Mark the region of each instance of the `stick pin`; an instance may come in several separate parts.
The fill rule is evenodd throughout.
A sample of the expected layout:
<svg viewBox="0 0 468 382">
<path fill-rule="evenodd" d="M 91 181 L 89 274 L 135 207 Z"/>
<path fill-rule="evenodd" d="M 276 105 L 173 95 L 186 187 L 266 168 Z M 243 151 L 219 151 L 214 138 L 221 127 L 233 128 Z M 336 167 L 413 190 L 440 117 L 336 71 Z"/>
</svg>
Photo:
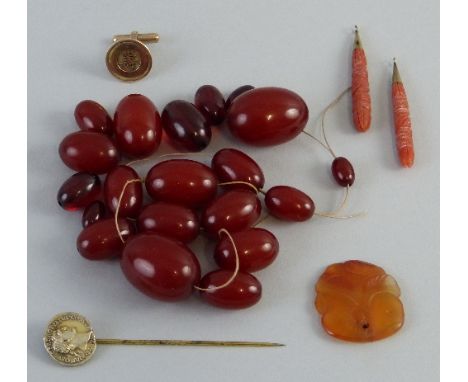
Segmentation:
<svg viewBox="0 0 468 382">
<path fill-rule="evenodd" d="M 78 366 L 88 361 L 94 353 L 98 344 L 105 345 L 129 345 L 164 346 L 200 346 L 223 347 L 272 347 L 285 346 L 284 344 L 268 342 L 234 341 L 179 340 L 147 340 L 143 339 L 139 340 L 131 339 L 97 339 L 89 321 L 83 316 L 77 313 L 69 312 L 58 314 L 51 319 L 46 329 L 43 340 L 45 348 L 50 356 L 56 361 L 62 365 L 67 366 Z"/>
</svg>

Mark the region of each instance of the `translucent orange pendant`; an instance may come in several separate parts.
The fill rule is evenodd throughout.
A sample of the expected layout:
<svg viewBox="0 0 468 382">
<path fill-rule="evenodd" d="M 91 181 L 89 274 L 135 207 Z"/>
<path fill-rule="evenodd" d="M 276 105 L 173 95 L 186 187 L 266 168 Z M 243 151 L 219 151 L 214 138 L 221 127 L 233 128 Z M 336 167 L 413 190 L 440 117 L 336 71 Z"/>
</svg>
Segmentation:
<svg viewBox="0 0 468 382">
<path fill-rule="evenodd" d="M 402 327 L 404 320 L 404 311 L 403 306 L 399 298 L 400 290 L 396 281 L 381 268 L 372 264 L 356 260 L 329 265 L 316 284 L 316 296 L 315 305 L 317 310 L 322 317 L 322 326 L 328 334 L 340 339 L 353 342 L 368 342 L 382 339 L 392 335 Z"/>
</svg>

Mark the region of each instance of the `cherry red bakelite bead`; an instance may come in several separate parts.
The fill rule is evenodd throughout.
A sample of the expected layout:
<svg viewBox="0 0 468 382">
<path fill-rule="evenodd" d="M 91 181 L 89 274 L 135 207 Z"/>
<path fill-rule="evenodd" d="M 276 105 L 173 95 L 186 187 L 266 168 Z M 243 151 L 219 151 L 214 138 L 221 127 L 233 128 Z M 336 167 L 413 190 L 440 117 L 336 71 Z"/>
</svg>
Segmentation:
<svg viewBox="0 0 468 382">
<path fill-rule="evenodd" d="M 232 282 L 223 288 L 210 291 L 200 291 L 201 298 L 208 303 L 214 306 L 227 309 L 240 309 L 247 308 L 254 305 L 260 300 L 262 292 L 262 288 L 260 283 L 256 277 L 248 273 L 240 271 L 236 276 Z M 222 285 L 228 281 L 232 275 L 232 271 L 218 270 L 207 274 L 200 280 L 200 287 L 207 289 Z"/>
<path fill-rule="evenodd" d="M 112 170 L 107 176 L 104 183 L 104 195 L 106 204 L 109 210 L 114 213 L 117 208 L 120 196 L 127 181 L 134 180 L 139 180 L 140 178 L 136 171 L 131 167 L 124 165 L 119 165 Z M 140 212 L 143 202 L 143 189 L 141 181 L 128 183 L 122 197 L 118 213 L 119 217 L 136 217 Z"/>
<path fill-rule="evenodd" d="M 105 135 L 100 133 L 79 131 L 68 135 L 60 142 L 59 150 L 59 154 L 62 160 L 67 166 L 76 171 L 100 174 L 106 173 L 118 164 L 119 156 L 117 149 L 109 138 Z"/>
<path fill-rule="evenodd" d="M 243 181 L 251 184 L 258 189 L 260 189 L 264 186 L 265 180 L 263 172 L 257 163 L 249 156 L 238 150 L 230 148 L 226 148 L 218 151 L 214 156 L 211 163 L 211 166 L 217 177 L 220 182 Z M 225 186 L 232 189 L 235 188 L 239 188 L 251 190 L 253 189 L 247 185 L 239 184 Z"/>
<path fill-rule="evenodd" d="M 207 166 L 201 163 L 195 161 L 184 159 L 178 159 L 161 162 L 152 167 L 148 173 L 145 182 L 146 188 L 150 196 L 155 200 L 184 205 L 190 208 L 200 207 L 213 199 L 217 192 L 217 180 L 212 170 Z"/>
<path fill-rule="evenodd" d="M 105 218 L 106 212 L 105 204 L 100 201 L 95 201 L 87 206 L 83 212 L 82 219 L 82 223 L 83 229 Z"/>
<path fill-rule="evenodd" d="M 236 247 L 239 258 L 239 269 L 248 272 L 254 272 L 265 268 L 271 264 L 276 258 L 279 251 L 279 243 L 275 236 L 270 231 L 260 228 L 249 228 L 249 229 L 231 234 Z M 226 235 L 222 235 L 215 248 L 214 255 L 214 259 L 220 268 L 228 270 L 234 270 L 236 263 L 236 257 L 234 249 L 230 239 Z"/>
<path fill-rule="evenodd" d="M 228 97 L 226 101 L 226 106 L 225 104 L 226 110 L 229 108 L 233 101 L 235 99 L 240 95 L 250 90 L 254 89 L 254 87 L 250 85 L 244 85 L 234 90 Z"/>
<path fill-rule="evenodd" d="M 355 175 L 353 167 L 349 161 L 349 160 L 343 157 L 336 157 L 332 163 L 332 172 L 333 176 L 336 181 L 340 186 L 345 187 L 352 186 L 355 179 Z"/>
<path fill-rule="evenodd" d="M 113 122 L 111 118 L 105 109 L 98 103 L 94 101 L 90 100 L 84 100 L 79 103 L 76 107 L 74 112 L 74 116 L 77 123 L 80 129 L 84 131 L 88 131 L 107 134 L 107 135 L 111 135 L 113 132 Z"/>
<path fill-rule="evenodd" d="M 207 147 L 210 143 L 212 134 L 211 129 L 202 113 L 193 105 L 187 101 L 179 100 L 175 100 L 166 105 L 162 113 L 162 125 L 166 133 L 170 139 L 169 143 L 179 150 L 195 152 L 201 151 Z"/>
<path fill-rule="evenodd" d="M 267 87 L 253 89 L 239 96 L 232 102 L 227 115 L 228 126 L 233 135 L 246 143 L 258 146 L 268 146 L 275 145 L 289 141 L 301 133 L 307 122 L 308 118 L 308 108 L 304 101 L 300 96 L 293 92 L 283 88 Z"/>
<path fill-rule="evenodd" d="M 186 243 L 193 241 L 199 235 L 199 223 L 197 215 L 190 209 L 179 205 L 162 202 L 157 202 L 152 204 L 145 206 L 138 217 L 138 228 L 140 232 L 156 233 L 166 237 Z"/>
<path fill-rule="evenodd" d="M 309 219 L 313 216 L 315 209 L 314 203 L 308 195 L 301 191 L 295 188 L 287 186 L 275 186 L 268 191 L 265 196 L 265 204 L 271 214 L 277 218 L 282 220 L 297 221 L 304 221 Z"/>
<path fill-rule="evenodd" d="M 99 177 L 95 175 L 87 173 L 76 173 L 66 180 L 59 189 L 57 195 L 57 199 L 58 203 L 63 209 L 71 211 L 82 208 L 84 208 L 99 197 L 101 190 L 101 183 Z"/>
<path fill-rule="evenodd" d="M 193 286 L 199 282 L 200 276 L 200 266 L 196 257 L 188 247 L 181 243 L 155 234 L 143 233 L 135 236 L 129 240 L 124 249 L 121 261 L 121 266 L 124 274 L 130 283 L 142 292 L 153 298 L 168 301 L 176 301 L 189 297 L 193 290 Z"/>
<path fill-rule="evenodd" d="M 204 211 L 202 217 L 202 224 L 206 232 L 212 236 L 217 236 L 220 230 L 224 228 L 231 233 L 243 230 L 254 224 L 258 219 L 261 213 L 261 203 L 256 194 L 245 190 L 231 190 L 220 196 L 211 203 Z"/>
<path fill-rule="evenodd" d="M 225 117 L 225 101 L 223 96 L 219 90 L 215 86 L 209 85 L 203 85 L 196 92 L 194 101 L 196 106 L 203 114 L 210 125 L 218 125 L 222 123 Z"/>
<path fill-rule="evenodd" d="M 158 111 L 154 104 L 145 96 L 138 94 L 130 94 L 122 99 L 118 105 L 114 117 L 115 135 L 118 148 L 126 155 L 130 157 L 146 157 L 154 153 L 159 146 L 161 140 L 162 132 L 161 119 Z"/>
<path fill-rule="evenodd" d="M 102 260 L 112 258 L 120 255 L 124 247 L 124 243 L 121 241 L 116 228 L 114 218 L 108 218 L 97 222 L 84 228 L 79 235 L 77 239 L 77 248 L 79 253 L 84 257 L 90 260 Z M 119 217 L 118 222 L 122 239 L 127 240 L 129 236 L 133 233 L 133 229 L 127 220 Z"/>
</svg>

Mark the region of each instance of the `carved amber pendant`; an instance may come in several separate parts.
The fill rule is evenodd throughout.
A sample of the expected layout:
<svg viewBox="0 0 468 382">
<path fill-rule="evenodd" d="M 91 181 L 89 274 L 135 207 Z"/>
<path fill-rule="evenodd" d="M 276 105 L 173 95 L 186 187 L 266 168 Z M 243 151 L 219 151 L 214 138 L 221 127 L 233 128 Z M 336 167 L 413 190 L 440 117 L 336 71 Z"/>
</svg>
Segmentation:
<svg viewBox="0 0 468 382">
<path fill-rule="evenodd" d="M 340 339 L 353 342 L 368 342 L 382 339 L 392 335 L 402 327 L 404 320 L 404 311 L 403 306 L 399 298 L 400 290 L 395 280 L 381 268 L 372 264 L 356 260 L 329 265 L 316 284 L 316 296 L 315 305 L 317 310 L 322 317 L 322 326 L 328 334 Z"/>
</svg>

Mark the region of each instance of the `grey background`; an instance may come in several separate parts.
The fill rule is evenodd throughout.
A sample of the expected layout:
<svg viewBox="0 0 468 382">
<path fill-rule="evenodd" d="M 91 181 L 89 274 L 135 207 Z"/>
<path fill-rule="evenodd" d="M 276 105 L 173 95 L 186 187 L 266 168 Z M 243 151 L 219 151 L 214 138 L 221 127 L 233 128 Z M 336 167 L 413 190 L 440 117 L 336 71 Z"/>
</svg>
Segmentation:
<svg viewBox="0 0 468 382">
<path fill-rule="evenodd" d="M 29 2 L 28 93 L 28 368 L 30 381 L 157 381 L 235 381 L 253 379 L 260 381 L 309 381 L 437 381 L 439 369 L 439 39 L 438 2 L 433 0 L 301 1 L 64 1 L 38 0 Z M 56 150 L 62 137 L 76 129 L 72 109 L 82 99 L 96 99 L 112 113 L 120 98 L 135 91 L 149 96 L 161 110 L 173 98 L 191 99 L 198 85 L 213 83 L 227 94 L 241 84 L 285 86 L 302 95 L 310 107 L 309 131 L 317 131 L 317 118 L 321 110 L 350 83 L 350 62 L 354 24 L 359 24 L 368 59 L 373 108 L 373 125 L 367 134 L 357 134 L 351 124 L 349 96 L 327 118 L 329 137 L 336 152 L 351 159 L 357 174 L 348 206 L 348 212 L 368 211 L 367 217 L 342 221 L 319 218 L 300 224 L 287 224 L 268 219 L 263 226 L 277 234 L 282 250 L 275 264 L 257 274 L 265 290 L 260 303 L 247 311 L 223 311 L 201 303 L 196 296 L 187 301 L 173 304 L 154 301 L 137 292 L 124 278 L 117 262 L 87 262 L 76 253 L 75 240 L 80 230 L 80 214 L 61 211 L 55 199 L 57 189 L 72 172 L 61 163 Z M 335 341 L 324 333 L 313 306 L 315 281 L 328 264 L 349 259 L 367 260 L 383 267 L 399 281 L 406 312 L 406 324 L 397 335 L 376 343 L 358 345 Z M 56 313 L 69 310 L 81 312 L 90 318 L 99 337 L 258 340 L 286 342 L 287 347 L 275 349 L 232 349 L 100 347 L 91 362 L 79 368 L 64 368 L 53 363 L 42 348 L 41 338 L 48 319 Z M 221 147 L 231 146 L 245 150 L 263 166 L 268 186 L 285 183 L 305 190 L 313 197 L 319 210 L 331 210 L 340 200 L 341 192 L 329 175 L 330 155 L 303 134 L 293 141 L 274 148 L 257 149 L 244 146 L 224 132 L 216 134 L 204 160 Z M 160 33 L 161 43 L 150 46 L 154 60 L 153 71 L 145 80 L 127 85 L 111 77 L 104 66 L 104 57 L 113 34 L 135 31 Z M 396 55 L 411 105 L 416 153 L 415 167 L 409 170 L 399 168 L 394 149 L 390 94 L 391 64 Z M 202 238 L 192 246 L 199 255 L 204 271 L 214 268 L 210 247 Z M 137 166 L 142 177 L 151 164 Z M 171 151 L 163 145 L 159 153 Z"/>
</svg>

